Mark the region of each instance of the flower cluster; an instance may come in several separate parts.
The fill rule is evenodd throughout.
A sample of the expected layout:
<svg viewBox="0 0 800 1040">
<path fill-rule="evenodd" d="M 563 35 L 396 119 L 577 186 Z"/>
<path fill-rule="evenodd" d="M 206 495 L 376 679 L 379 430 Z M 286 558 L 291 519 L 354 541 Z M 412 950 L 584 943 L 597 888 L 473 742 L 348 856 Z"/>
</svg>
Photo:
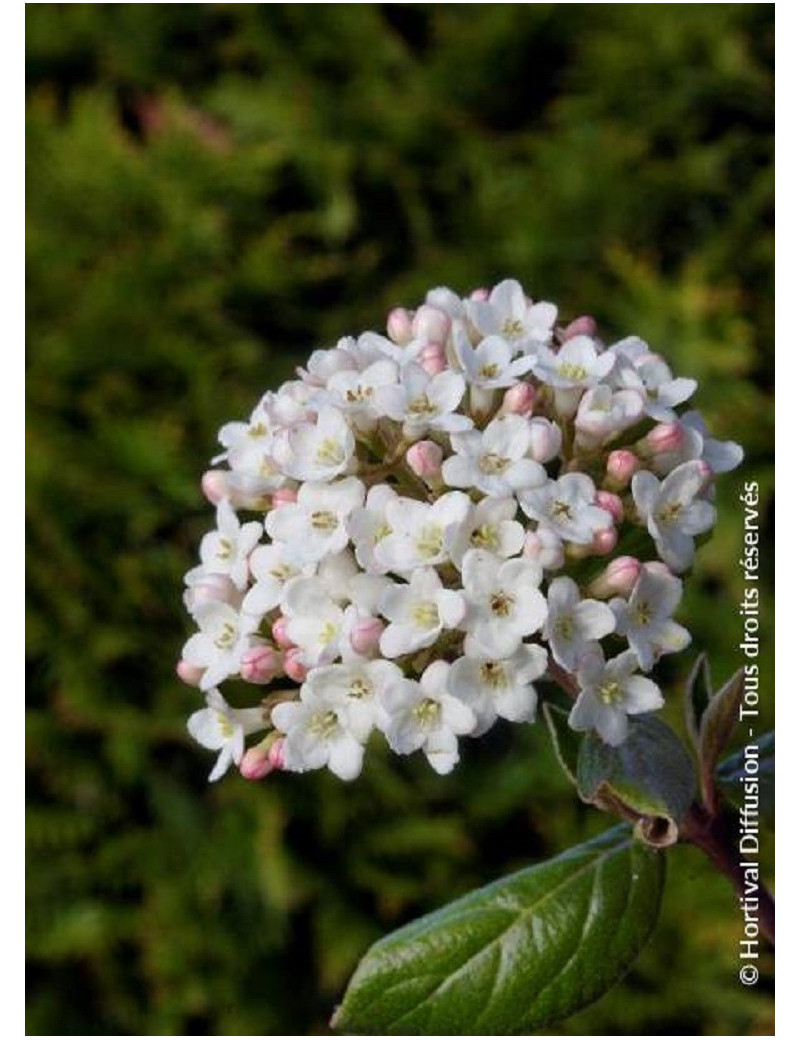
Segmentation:
<svg viewBox="0 0 800 1040">
<path fill-rule="evenodd" d="M 660 656 L 686 648 L 691 635 L 673 619 L 696 542 L 715 525 L 714 478 L 742 461 L 738 445 L 713 440 L 698 412 L 681 410 L 697 388 L 694 380 L 675 377 L 665 361 L 636 336 L 605 346 L 588 316 L 559 325 L 555 305 L 529 300 L 516 280 L 462 298 L 440 287 L 416 311 L 392 310 L 385 335 L 368 332 L 314 352 L 296 379 L 263 396 L 248 421 L 227 423 L 218 434 L 227 468 L 206 472 L 202 488 L 216 507 L 216 528 L 202 539 L 199 565 L 186 575 L 185 604 L 198 629 L 185 644 L 177 674 L 206 694 L 207 706 L 190 717 L 189 731 L 203 746 L 220 752 L 211 780 L 235 763 L 246 778 L 257 779 L 277 768 L 300 772 L 325 766 L 344 780 L 359 775 L 368 736 L 377 730 L 399 755 L 421 750 L 436 771 L 446 774 L 459 759 L 458 738 L 485 733 L 499 718 L 526 724 L 536 717 L 537 681 L 556 680 L 573 695 L 570 725 L 615 745 L 626 740 L 629 716 L 658 709 L 664 698 L 648 674 Z M 250 685 L 277 685 L 256 708 L 231 708 L 217 688 L 224 680 L 237 677 Z M 262 730 L 267 735 L 245 751 L 245 737 Z"/>
</svg>

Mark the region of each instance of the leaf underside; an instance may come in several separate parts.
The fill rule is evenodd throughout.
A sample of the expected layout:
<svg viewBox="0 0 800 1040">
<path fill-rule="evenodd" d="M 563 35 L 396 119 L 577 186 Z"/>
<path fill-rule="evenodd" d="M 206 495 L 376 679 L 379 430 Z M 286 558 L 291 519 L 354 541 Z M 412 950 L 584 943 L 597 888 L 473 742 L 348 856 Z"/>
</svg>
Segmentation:
<svg viewBox="0 0 800 1040">
<path fill-rule="evenodd" d="M 464 1035 L 513 1035 L 545 1026 L 571 1014 L 598 998 L 625 974 L 646 941 L 657 919 L 663 883 L 663 857 L 633 840 L 627 827 L 618 827 L 547 862 L 518 872 L 476 891 L 394 932 L 371 947 L 356 972 L 332 1024 L 340 1032 L 360 1034 Z"/>
</svg>

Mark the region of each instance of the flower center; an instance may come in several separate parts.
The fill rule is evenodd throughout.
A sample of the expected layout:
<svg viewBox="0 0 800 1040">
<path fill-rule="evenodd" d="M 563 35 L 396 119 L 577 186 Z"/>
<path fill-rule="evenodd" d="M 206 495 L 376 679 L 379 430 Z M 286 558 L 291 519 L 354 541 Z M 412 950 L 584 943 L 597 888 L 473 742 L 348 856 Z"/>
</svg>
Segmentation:
<svg viewBox="0 0 800 1040">
<path fill-rule="evenodd" d="M 336 713 L 331 711 L 313 713 L 309 722 L 308 729 L 311 734 L 322 739 L 330 738 L 338 727 L 338 719 Z"/>
<path fill-rule="evenodd" d="M 439 624 L 439 613 L 438 608 L 435 602 L 430 601 L 418 603 L 412 608 L 412 617 L 415 625 L 426 630 Z"/>
<path fill-rule="evenodd" d="M 425 526 L 420 532 L 416 540 L 416 546 L 421 555 L 426 558 L 431 558 L 436 556 L 442 551 L 443 545 L 443 535 L 442 528 L 437 525 Z"/>
<path fill-rule="evenodd" d="M 373 395 L 373 388 L 368 386 L 360 386 L 346 391 L 345 398 L 348 403 L 360 403 L 370 399 Z"/>
<path fill-rule="evenodd" d="M 586 368 L 576 363 L 562 362 L 559 366 L 558 371 L 558 375 L 567 380 L 575 382 L 579 382 L 585 380 L 588 374 Z"/>
<path fill-rule="evenodd" d="M 652 608 L 650 604 L 645 602 L 641 602 L 636 605 L 634 609 L 634 615 L 637 625 L 644 626 L 650 624 L 653 614 Z"/>
<path fill-rule="evenodd" d="M 560 500 L 556 500 L 552 503 L 551 510 L 551 518 L 556 522 L 562 524 L 569 522 L 573 517 L 572 509 L 569 503 Z"/>
<path fill-rule="evenodd" d="M 496 528 L 488 524 L 484 524 L 473 531 L 470 541 L 472 545 L 491 551 L 496 551 L 499 547 L 499 539 Z"/>
<path fill-rule="evenodd" d="M 428 729 L 432 728 L 437 722 L 439 718 L 441 710 L 439 703 L 429 698 L 425 698 L 415 705 L 412 711 L 415 718 L 421 728 Z"/>
<path fill-rule="evenodd" d="M 234 727 L 229 718 L 222 711 L 216 711 L 216 719 L 220 734 L 226 741 L 234 735 Z"/>
<path fill-rule="evenodd" d="M 663 525 L 670 526 L 676 523 L 680 517 L 683 511 L 683 507 L 680 502 L 674 501 L 668 503 L 659 510 L 656 515 L 658 521 Z"/>
<path fill-rule="evenodd" d="M 599 689 L 599 697 L 602 702 L 607 705 L 617 704 L 623 699 L 624 691 L 618 682 L 610 680 L 602 684 Z"/>
<path fill-rule="evenodd" d="M 431 403 L 428 397 L 424 393 L 410 401 L 407 409 L 410 414 L 419 416 L 432 415 L 436 415 L 438 411 L 437 407 Z"/>
<path fill-rule="evenodd" d="M 373 691 L 372 683 L 364 677 L 358 677 L 351 682 L 348 696 L 354 699 L 362 699 L 371 695 Z"/>
<path fill-rule="evenodd" d="M 565 614 L 557 617 L 554 627 L 557 636 L 568 642 L 574 640 L 575 630 L 575 625 L 573 617 L 569 614 Z"/>
<path fill-rule="evenodd" d="M 333 437 L 329 437 L 322 440 L 319 444 L 316 451 L 316 462 L 327 465 L 337 465 L 344 460 L 344 453 L 341 445 Z"/>
<path fill-rule="evenodd" d="M 214 645 L 219 649 L 223 650 L 231 648 L 236 640 L 237 633 L 236 626 L 228 621 L 223 623 L 214 641 Z"/>
<path fill-rule="evenodd" d="M 505 669 L 500 661 L 487 661 L 481 665 L 480 674 L 483 683 L 494 690 L 508 686 L 508 681 Z"/>
<path fill-rule="evenodd" d="M 508 468 L 510 464 L 510 460 L 493 453 L 489 453 L 480 457 L 478 465 L 479 470 L 486 475 L 496 475 L 504 473 Z"/>
<path fill-rule="evenodd" d="M 491 379 L 497 377 L 500 372 L 500 366 L 496 363 L 491 363 L 483 366 L 479 369 L 479 375 L 485 379 Z"/>
<path fill-rule="evenodd" d="M 266 425 L 262 422 L 258 422 L 248 428 L 247 435 L 252 438 L 256 439 L 264 436 L 268 433 Z"/>
<path fill-rule="evenodd" d="M 373 544 L 375 544 L 391 534 L 392 534 L 392 527 L 384 520 L 377 527 L 373 535 Z"/>
<path fill-rule="evenodd" d="M 318 510 L 311 513 L 311 525 L 315 530 L 323 532 L 331 532 L 337 528 L 338 524 L 338 518 L 336 514 L 330 511 L 322 510 Z"/>
<path fill-rule="evenodd" d="M 337 625 L 330 621 L 323 623 L 323 624 L 319 632 L 319 643 L 324 646 L 326 646 L 333 642 L 336 638 L 339 630 Z"/>
<path fill-rule="evenodd" d="M 513 598 L 503 591 L 498 591 L 492 594 L 490 601 L 490 609 L 495 616 L 502 617 L 507 617 L 512 613 L 514 602 Z"/>
<path fill-rule="evenodd" d="M 278 564 L 268 572 L 278 583 L 283 584 L 287 582 L 291 578 L 298 575 L 300 572 L 288 564 Z"/>
<path fill-rule="evenodd" d="M 507 318 L 504 322 L 502 328 L 503 335 L 510 338 L 518 338 L 523 335 L 524 329 L 522 322 L 518 319 Z"/>
<path fill-rule="evenodd" d="M 225 561 L 231 558 L 233 550 L 232 542 L 226 536 L 219 536 L 216 555 L 218 559 Z"/>
</svg>

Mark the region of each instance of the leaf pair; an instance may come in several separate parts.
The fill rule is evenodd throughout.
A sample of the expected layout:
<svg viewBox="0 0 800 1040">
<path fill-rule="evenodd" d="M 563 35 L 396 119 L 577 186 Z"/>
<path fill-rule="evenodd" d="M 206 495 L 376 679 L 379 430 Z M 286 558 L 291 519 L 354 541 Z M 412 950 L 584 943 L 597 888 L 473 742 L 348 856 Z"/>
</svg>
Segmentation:
<svg viewBox="0 0 800 1040">
<path fill-rule="evenodd" d="M 708 811 L 715 814 L 719 807 L 715 781 L 715 774 L 720 757 L 728 744 L 739 721 L 739 711 L 743 694 L 745 673 L 742 667 L 717 691 L 713 691 L 708 660 L 704 653 L 697 658 L 688 679 L 684 699 L 685 719 L 688 732 L 698 760 L 702 800 Z"/>
<path fill-rule="evenodd" d="M 663 856 L 632 839 L 628 828 L 620 826 L 549 861 L 521 871 L 478 890 L 406 926 L 376 943 L 362 961 L 332 1022 L 337 1031 L 359 1034 L 463 1035 L 505 1035 L 528 1032 L 564 1018 L 599 997 L 627 971 L 647 939 L 658 917 L 664 874 Z"/>
</svg>

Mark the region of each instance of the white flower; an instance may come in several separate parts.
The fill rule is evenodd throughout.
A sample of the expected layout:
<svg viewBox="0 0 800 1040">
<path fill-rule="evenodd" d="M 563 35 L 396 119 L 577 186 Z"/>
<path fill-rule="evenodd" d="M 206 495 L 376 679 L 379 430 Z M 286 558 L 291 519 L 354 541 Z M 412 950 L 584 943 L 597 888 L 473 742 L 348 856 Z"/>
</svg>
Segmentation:
<svg viewBox="0 0 800 1040">
<path fill-rule="evenodd" d="M 650 471 L 643 470 L 634 474 L 631 487 L 634 500 L 640 516 L 647 526 L 661 558 L 675 572 L 685 571 L 691 564 L 694 553 L 694 537 L 710 529 L 716 520 L 715 508 L 708 502 L 698 498 L 706 486 L 707 474 L 703 465 L 696 462 L 688 462 L 679 466 L 662 482 Z"/>
<path fill-rule="evenodd" d="M 609 513 L 594 504 L 596 491 L 593 481 L 587 475 L 579 473 L 569 473 L 554 481 L 550 481 L 541 487 L 519 493 L 520 505 L 527 516 L 537 519 L 541 525 L 550 529 L 562 540 L 579 544 L 592 544 L 595 533 L 613 525 L 613 519 Z"/>
<path fill-rule="evenodd" d="M 277 543 L 259 546 L 250 557 L 249 564 L 255 582 L 247 593 L 242 604 L 243 612 L 261 617 L 277 607 L 282 597 L 285 585 L 294 578 L 312 575 L 315 564 L 298 565 L 294 556 L 288 553 L 285 543 Z"/>
<path fill-rule="evenodd" d="M 374 549 L 374 557 L 384 571 L 392 571 L 403 574 L 421 566 L 435 566 L 446 561 L 455 536 L 469 514 L 472 507 L 469 499 L 463 492 L 455 491 L 443 495 L 431 504 L 405 498 L 397 498 L 388 502 L 386 506 L 386 519 L 392 532 L 379 540 Z"/>
<path fill-rule="evenodd" d="M 380 651 L 387 658 L 395 658 L 434 644 L 444 628 L 454 629 L 462 622 L 467 608 L 461 594 L 443 587 L 440 577 L 433 568 L 420 568 L 412 572 L 409 585 L 396 585 L 387 590 L 381 602 L 380 611 L 390 622 L 380 637 Z"/>
<path fill-rule="evenodd" d="M 297 502 L 284 505 L 270 511 L 266 517 L 265 526 L 270 537 L 286 544 L 290 555 L 301 564 L 319 561 L 326 555 L 339 552 L 348 544 L 346 521 L 349 515 L 363 503 L 365 489 L 361 481 L 354 477 L 348 477 L 329 484 L 309 482 L 302 485 L 298 493 Z"/>
<path fill-rule="evenodd" d="M 549 643 L 551 652 L 557 663 L 571 672 L 576 669 L 580 660 L 592 642 L 599 640 L 613 632 L 615 627 L 615 616 L 608 605 L 591 599 L 581 599 L 578 585 L 569 577 L 559 577 L 552 581 L 548 590 L 548 614 L 543 633 Z"/>
<path fill-rule="evenodd" d="M 355 442 L 353 433 L 341 412 L 336 408 L 322 407 L 314 424 L 304 422 L 289 432 L 280 460 L 286 473 L 298 480 L 307 481 L 327 481 L 343 473 L 347 468 L 354 451 Z"/>
<path fill-rule="evenodd" d="M 668 473 L 685 461 L 698 460 L 705 462 L 715 474 L 727 473 L 739 466 L 743 459 L 744 453 L 740 445 L 732 441 L 721 441 L 708 437 L 708 426 L 698 411 L 688 411 L 678 419 L 684 432 L 684 439 L 681 448 L 674 452 L 661 452 L 655 455 L 651 461 L 654 470 L 662 476 Z"/>
<path fill-rule="evenodd" d="M 507 341 L 500 336 L 490 336 L 484 339 L 473 349 L 464 329 L 455 329 L 453 335 L 454 351 L 469 385 L 488 390 L 504 388 L 514 385 L 520 376 L 529 371 L 533 364 L 533 357 L 526 355 L 514 361 L 512 350 Z"/>
<path fill-rule="evenodd" d="M 238 589 L 242 590 L 246 587 L 248 578 L 248 556 L 259 541 L 262 530 L 261 523 L 254 521 L 248 522 L 240 526 L 237 516 L 229 501 L 224 499 L 217 505 L 217 530 L 210 532 L 203 537 L 200 548 L 200 556 L 205 573 L 227 575 Z"/>
<path fill-rule="evenodd" d="M 340 654 L 343 641 L 345 618 L 343 609 L 328 595 L 322 582 L 316 577 L 295 579 L 286 586 L 282 599 L 281 608 L 284 615 L 288 620 L 287 633 L 291 642 L 302 650 L 302 664 L 308 669 L 333 662 Z"/>
<path fill-rule="evenodd" d="M 658 686 L 651 680 L 634 673 L 637 667 L 636 653 L 627 651 L 606 662 L 599 648 L 585 656 L 578 671 L 579 695 L 569 715 L 569 726 L 578 731 L 596 730 L 604 742 L 613 746 L 622 745 L 628 734 L 628 715 L 644 713 L 660 708 L 664 702 Z"/>
<path fill-rule="evenodd" d="M 617 351 L 613 346 L 607 353 L 616 353 L 617 361 L 616 378 L 620 387 L 640 392 L 644 399 L 644 411 L 646 415 L 659 422 L 672 421 L 676 419 L 675 407 L 689 399 L 697 389 L 697 381 L 686 378 L 674 378 L 667 364 L 658 356 L 648 353 L 638 353 L 634 363 L 629 362 L 630 352 L 620 352 L 617 344 Z"/>
<path fill-rule="evenodd" d="M 288 771 L 303 772 L 327 766 L 339 779 L 352 780 L 360 774 L 363 761 L 364 747 L 348 728 L 345 706 L 336 703 L 327 695 L 320 695 L 312 691 L 307 683 L 302 687 L 299 701 L 280 703 L 272 710 L 271 719 L 277 730 L 285 735 L 284 766 Z"/>
<path fill-rule="evenodd" d="M 453 433 L 471 428 L 473 424 L 470 418 L 456 412 L 466 389 L 464 377 L 458 373 L 446 370 L 432 377 L 424 369 L 412 361 L 404 367 L 401 373 L 401 381 L 398 385 L 378 387 L 375 393 L 377 407 L 381 414 L 402 423 L 404 436 L 410 439 L 420 439 L 430 430 Z"/>
<path fill-rule="evenodd" d="M 397 366 L 391 360 L 378 360 L 362 371 L 339 371 L 329 379 L 324 397 L 330 404 L 351 418 L 359 429 L 374 423 L 380 415 L 376 400 L 376 392 L 379 387 L 396 385 L 397 379 Z"/>
<path fill-rule="evenodd" d="M 445 460 L 442 467 L 442 477 L 447 485 L 465 488 L 474 487 L 493 497 L 506 497 L 519 490 L 539 486 L 547 480 L 546 472 L 540 464 L 526 456 L 530 447 L 530 425 L 525 418 L 514 414 L 492 420 L 483 432 L 476 430 L 453 434 L 450 441 L 456 454 Z"/>
<path fill-rule="evenodd" d="M 191 665 L 205 670 L 200 683 L 201 690 L 207 691 L 229 676 L 238 674 L 242 655 L 249 648 L 252 636 L 258 626 L 258 618 L 242 615 L 226 602 L 212 601 L 199 604 L 194 612 L 194 618 L 201 630 L 189 638 L 183 648 L 182 658 Z"/>
<path fill-rule="evenodd" d="M 203 747 L 220 752 L 208 779 L 212 782 L 218 780 L 232 764 L 238 765 L 244 752 L 244 740 L 246 736 L 267 728 L 262 708 L 235 709 L 230 706 L 218 690 L 214 688 L 208 690 L 206 696 L 207 707 L 192 714 L 187 723 L 189 734 Z"/>
<path fill-rule="evenodd" d="M 554 571 L 563 567 L 565 559 L 563 542 L 553 529 L 543 524 L 539 524 L 535 532 L 528 532 L 525 536 L 523 552 L 524 557 L 535 561 L 545 570 Z"/>
<path fill-rule="evenodd" d="M 517 502 L 512 498 L 487 498 L 483 499 L 471 509 L 463 523 L 458 527 L 450 548 L 450 555 L 454 563 L 460 567 L 464 555 L 471 548 L 483 549 L 503 558 L 507 558 L 519 554 L 524 543 L 525 533 L 521 524 L 515 520 L 517 513 Z"/>
<path fill-rule="evenodd" d="M 542 646 L 522 644 L 509 658 L 495 659 L 485 654 L 461 657 L 454 662 L 450 670 L 448 684 L 449 691 L 464 701 L 474 712 L 477 722 L 471 735 L 480 736 L 492 726 L 498 717 L 517 723 L 534 721 L 537 704 L 537 693 L 532 681 L 543 675 L 547 666 L 547 653 Z"/>
<path fill-rule="evenodd" d="M 571 390 L 586 388 L 596 385 L 608 375 L 615 363 L 615 356 L 607 352 L 598 353 L 594 340 L 587 336 L 576 336 L 566 341 L 555 354 L 548 349 L 540 349 L 533 368 L 534 374 L 542 381 L 558 389 Z"/>
<path fill-rule="evenodd" d="M 575 425 L 579 435 L 579 442 L 591 444 L 608 440 L 634 424 L 642 417 L 644 409 L 644 398 L 637 390 L 623 390 L 615 391 L 605 383 L 587 391 L 581 399 L 575 419 Z"/>
<path fill-rule="evenodd" d="M 682 583 L 680 579 L 662 570 L 662 565 L 644 564 L 628 601 L 620 598 L 613 599 L 609 605 L 616 618 L 616 631 L 627 639 L 630 647 L 636 654 L 639 664 L 643 671 L 650 671 L 661 654 L 682 651 L 691 641 L 690 632 L 672 620 L 672 616 L 680 601 L 682 593 Z"/>
<path fill-rule="evenodd" d="M 394 489 L 387 484 L 376 484 L 368 491 L 364 507 L 355 509 L 347 519 L 347 531 L 354 544 L 356 558 L 360 566 L 370 574 L 386 573 L 388 566 L 376 558 L 375 549 L 382 539 L 393 533 L 386 516 L 387 505 L 398 497 Z"/>
<path fill-rule="evenodd" d="M 538 588 L 542 575 L 540 566 L 531 560 L 517 559 L 505 561 L 483 550 L 473 549 L 467 552 L 462 561 L 462 575 L 465 595 L 470 608 L 467 623 L 469 627 L 468 645 L 475 645 L 477 653 L 485 653 L 497 659 L 510 658 L 525 637 L 539 630 L 546 619 L 547 607 L 544 597 Z"/>
<path fill-rule="evenodd" d="M 520 284 L 514 280 L 505 280 L 493 288 L 487 301 L 468 301 L 466 307 L 471 322 L 483 336 L 501 335 L 519 349 L 537 343 L 549 343 L 557 315 L 557 309 L 553 304 L 544 301 L 533 304 L 527 299 Z"/>
<path fill-rule="evenodd" d="M 337 664 L 313 669 L 309 674 L 303 688 L 321 700 L 336 706 L 347 729 L 361 742 L 365 742 L 373 728 L 384 729 L 388 721 L 381 705 L 381 693 L 391 684 L 403 679 L 403 672 L 392 662 L 381 660 L 368 661 L 354 660 L 345 664 Z"/>
<path fill-rule="evenodd" d="M 405 678 L 389 685 L 381 695 L 383 707 L 388 717 L 385 733 L 390 746 L 396 753 L 407 755 L 421 748 L 436 773 L 445 774 L 452 770 L 459 758 L 457 737 L 471 732 L 476 722 L 475 715 L 468 706 L 448 692 L 448 676 L 450 665 L 442 661 L 436 661 L 427 667 L 419 683 Z"/>
</svg>

